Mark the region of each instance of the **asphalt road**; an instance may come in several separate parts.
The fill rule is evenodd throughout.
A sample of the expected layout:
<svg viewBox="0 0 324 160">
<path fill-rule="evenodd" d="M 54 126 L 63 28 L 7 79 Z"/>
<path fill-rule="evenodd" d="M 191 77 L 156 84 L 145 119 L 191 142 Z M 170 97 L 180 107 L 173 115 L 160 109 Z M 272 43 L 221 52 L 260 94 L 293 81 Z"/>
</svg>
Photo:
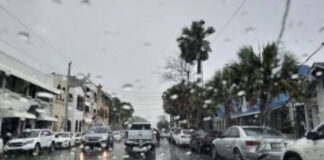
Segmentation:
<svg viewBox="0 0 324 160">
<path fill-rule="evenodd" d="M 125 160 L 183 160 L 212 160 L 211 156 L 207 154 L 198 154 L 191 152 L 189 148 L 183 147 L 179 147 L 172 144 L 165 140 L 161 140 L 160 146 L 156 149 L 155 156 L 145 157 L 144 155 L 140 155 L 136 157 L 131 157 L 125 153 L 124 144 L 121 142 L 115 142 L 114 150 L 106 151 L 102 151 L 98 149 L 88 150 L 84 153 L 80 153 L 80 147 L 76 147 L 69 149 L 62 150 L 58 150 L 53 153 L 49 153 L 45 151 L 41 155 L 37 156 L 32 156 L 26 153 L 14 153 L 10 155 L 6 155 L 1 159 L 10 160 Z"/>
</svg>

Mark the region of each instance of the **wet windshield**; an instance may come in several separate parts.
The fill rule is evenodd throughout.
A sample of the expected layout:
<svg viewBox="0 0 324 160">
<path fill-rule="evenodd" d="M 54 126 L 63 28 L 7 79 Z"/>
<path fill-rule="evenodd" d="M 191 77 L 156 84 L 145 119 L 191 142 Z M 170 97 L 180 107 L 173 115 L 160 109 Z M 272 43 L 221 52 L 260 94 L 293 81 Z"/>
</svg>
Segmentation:
<svg viewBox="0 0 324 160">
<path fill-rule="evenodd" d="M 262 128 L 246 128 L 242 129 L 244 130 L 247 136 L 253 137 L 257 137 L 261 136 L 266 137 L 284 137 L 281 134 L 276 131 L 272 129 Z"/>
<path fill-rule="evenodd" d="M 104 127 L 95 127 L 91 128 L 86 132 L 87 134 L 98 133 L 108 133 L 108 128 Z"/>
<path fill-rule="evenodd" d="M 296 153 L 287 149 L 292 141 L 308 139 L 315 142 L 306 145 L 290 146 L 303 154 L 307 152 L 317 160 L 324 159 L 324 145 L 320 145 L 320 141 L 324 136 L 324 129 L 315 130 L 324 122 L 324 0 L 0 0 L 0 160 L 40 159 L 54 160 L 161 160 L 263 159 L 286 160 L 298 159 L 289 153 Z M 36 132 L 24 133 L 23 130 L 40 130 L 39 139 L 46 139 L 45 146 L 29 139 L 12 141 L 17 137 L 38 137 Z M 23 149 L 43 152 L 41 156 L 24 156 L 16 151 L 22 144 Z M 278 143 L 270 146 L 261 146 L 261 137 L 272 137 L 265 140 Z M 51 151 L 57 148 L 54 154 L 42 150 L 48 146 L 52 142 Z M 273 151 L 285 146 L 277 156 Z M 262 149 L 266 149 L 269 153 L 260 153 Z M 13 157 L 6 150 L 12 150 Z M 289 156 L 281 156 L 287 151 Z M 54 137 L 60 141 L 57 145 Z M 304 154 L 296 157 L 305 158 Z"/>
<path fill-rule="evenodd" d="M 65 138 L 70 137 L 69 133 L 57 133 L 56 135 L 55 133 L 55 138 Z"/>
<path fill-rule="evenodd" d="M 34 138 L 38 137 L 39 133 L 39 131 L 25 131 L 21 133 L 18 137 L 19 138 Z"/>
</svg>

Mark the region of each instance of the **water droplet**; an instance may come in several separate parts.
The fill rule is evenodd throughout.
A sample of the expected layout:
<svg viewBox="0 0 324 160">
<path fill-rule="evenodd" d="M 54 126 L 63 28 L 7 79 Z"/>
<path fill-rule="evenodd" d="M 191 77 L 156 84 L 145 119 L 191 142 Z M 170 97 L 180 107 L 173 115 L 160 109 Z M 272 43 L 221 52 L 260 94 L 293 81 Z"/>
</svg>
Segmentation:
<svg viewBox="0 0 324 160">
<path fill-rule="evenodd" d="M 184 154 L 186 155 L 191 155 L 191 153 L 193 152 L 189 151 Z"/>
<path fill-rule="evenodd" d="M 133 89 L 133 85 L 131 84 L 124 84 L 122 87 L 123 90 L 126 91 L 131 91 Z"/>
<path fill-rule="evenodd" d="M 171 96 L 170 99 L 174 100 L 178 98 L 178 96 L 179 95 L 175 94 Z"/>
<path fill-rule="evenodd" d="M 294 79 L 298 79 L 298 74 L 295 74 L 291 76 L 291 79 L 296 80 Z"/>
<path fill-rule="evenodd" d="M 126 159 L 130 157 L 129 155 L 123 155 L 123 158 Z"/>
<path fill-rule="evenodd" d="M 226 79 L 225 81 L 224 79 L 222 82 L 223 85 L 226 85 L 227 83 Z"/>
<path fill-rule="evenodd" d="M 178 116 L 174 116 L 174 120 L 176 120 L 180 119 L 180 118 L 179 114 Z"/>
<path fill-rule="evenodd" d="M 306 58 L 310 55 L 307 53 L 305 53 L 301 55 L 300 58 Z"/>
<path fill-rule="evenodd" d="M 213 90 L 213 87 L 212 86 L 208 86 L 207 89 L 207 90 L 211 90 L 209 91 Z"/>
<path fill-rule="evenodd" d="M 147 47 L 151 46 L 151 43 L 150 42 L 146 42 L 142 45 L 145 47 Z"/>
<path fill-rule="evenodd" d="M 90 3 L 91 5 L 90 0 L 81 0 L 81 4 L 85 7 L 87 8 L 90 7 Z"/>
<path fill-rule="evenodd" d="M 246 95 L 246 92 L 242 90 L 243 91 L 239 91 L 237 94 L 238 96 L 242 96 Z"/>
<path fill-rule="evenodd" d="M 195 91 L 195 89 L 191 89 L 190 92 L 190 93 L 194 93 Z"/>
<path fill-rule="evenodd" d="M 204 121 L 210 121 L 212 119 L 209 115 L 208 117 L 204 117 L 203 120 Z"/>
<path fill-rule="evenodd" d="M 299 27 L 303 26 L 304 22 L 303 21 L 299 21 L 298 24 Z"/>
<path fill-rule="evenodd" d="M 52 0 L 53 3 L 60 5 L 62 3 L 61 0 Z"/>
<path fill-rule="evenodd" d="M 132 107 L 130 105 L 126 104 L 122 106 L 123 109 L 128 110 L 132 109 Z"/>
<path fill-rule="evenodd" d="M 242 18 L 247 16 L 249 14 L 245 11 L 241 13 L 241 16 Z"/>
<path fill-rule="evenodd" d="M 222 41 L 225 43 L 227 43 L 231 41 L 231 39 L 227 38 L 226 38 Z"/>
<path fill-rule="evenodd" d="M 255 30 L 253 27 L 249 27 L 245 29 L 246 34 L 250 35 L 254 34 Z"/>
<path fill-rule="evenodd" d="M 165 153 L 161 153 L 160 156 L 165 156 Z"/>
<path fill-rule="evenodd" d="M 318 77 L 319 77 L 323 75 L 323 72 L 322 71 L 318 71 L 314 74 Z"/>
<path fill-rule="evenodd" d="M 319 31 L 320 34 L 324 34 L 324 26 L 320 28 Z"/>
<path fill-rule="evenodd" d="M 25 41 L 29 41 L 30 37 L 30 34 L 29 33 L 24 31 L 20 31 L 19 33 L 18 31 L 18 38 L 21 40 L 27 42 Z"/>
<path fill-rule="evenodd" d="M 204 103 L 207 104 L 211 104 L 212 101 L 210 100 L 205 100 Z"/>
</svg>

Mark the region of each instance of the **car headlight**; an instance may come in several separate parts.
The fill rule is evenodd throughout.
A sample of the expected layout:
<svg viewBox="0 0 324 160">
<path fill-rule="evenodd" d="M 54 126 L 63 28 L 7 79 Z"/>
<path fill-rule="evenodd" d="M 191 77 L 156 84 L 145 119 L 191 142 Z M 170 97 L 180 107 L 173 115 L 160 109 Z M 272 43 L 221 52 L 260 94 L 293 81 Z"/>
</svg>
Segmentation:
<svg viewBox="0 0 324 160">
<path fill-rule="evenodd" d="M 28 141 L 27 141 L 23 144 L 25 145 L 30 144 L 34 142 L 34 140 L 30 140 Z"/>
</svg>

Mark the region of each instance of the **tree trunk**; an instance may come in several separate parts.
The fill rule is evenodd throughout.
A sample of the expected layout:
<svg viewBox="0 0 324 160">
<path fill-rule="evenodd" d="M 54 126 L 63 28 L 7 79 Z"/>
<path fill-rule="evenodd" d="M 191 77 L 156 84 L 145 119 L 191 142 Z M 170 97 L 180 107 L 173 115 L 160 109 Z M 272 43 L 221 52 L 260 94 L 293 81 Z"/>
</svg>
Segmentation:
<svg viewBox="0 0 324 160">
<path fill-rule="evenodd" d="M 231 120 L 231 113 L 230 104 L 226 103 L 224 107 L 225 107 L 225 128 L 227 128 L 231 126 L 232 125 Z"/>
<path fill-rule="evenodd" d="M 202 63 L 201 59 L 198 59 L 197 62 L 197 74 L 200 76 L 198 76 L 197 80 L 198 84 L 200 82 L 202 82 Z"/>
<path fill-rule="evenodd" d="M 266 109 L 267 100 L 266 95 L 261 95 L 260 110 L 259 119 L 261 127 L 262 126 L 268 125 L 267 124 L 268 112 L 266 111 L 267 107 Z"/>
</svg>

